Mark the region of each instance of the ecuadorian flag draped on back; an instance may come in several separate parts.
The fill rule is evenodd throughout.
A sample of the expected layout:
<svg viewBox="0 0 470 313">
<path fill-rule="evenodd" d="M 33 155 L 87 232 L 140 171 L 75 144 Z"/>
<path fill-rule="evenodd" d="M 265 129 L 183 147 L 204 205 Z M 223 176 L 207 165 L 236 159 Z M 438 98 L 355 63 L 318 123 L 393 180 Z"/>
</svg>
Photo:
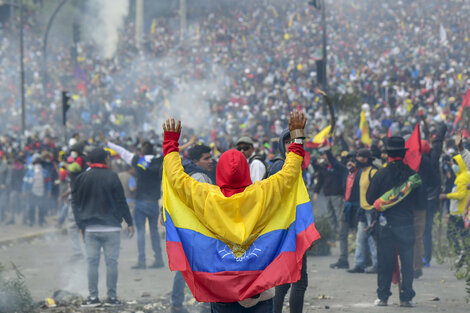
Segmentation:
<svg viewBox="0 0 470 313">
<path fill-rule="evenodd" d="M 303 255 L 315 240 L 321 238 L 315 227 L 311 203 L 301 175 L 302 158 L 291 151 L 287 157 L 283 169 L 271 177 L 248 186 L 241 192 L 226 198 L 218 186 L 198 182 L 183 172 L 179 153 L 171 152 L 164 157 L 163 196 L 164 218 L 167 236 L 167 248 L 170 270 L 181 271 L 196 300 L 203 302 L 235 302 L 251 297 L 277 285 L 294 282 L 299 279 Z"/>
</svg>

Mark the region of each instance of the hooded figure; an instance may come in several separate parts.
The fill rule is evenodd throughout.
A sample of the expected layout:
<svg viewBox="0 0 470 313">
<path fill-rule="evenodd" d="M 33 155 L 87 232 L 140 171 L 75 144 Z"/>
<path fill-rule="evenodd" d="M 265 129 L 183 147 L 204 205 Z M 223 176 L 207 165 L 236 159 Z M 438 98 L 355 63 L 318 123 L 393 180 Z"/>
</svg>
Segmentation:
<svg viewBox="0 0 470 313">
<path fill-rule="evenodd" d="M 286 155 L 286 144 L 290 144 L 290 140 L 291 140 L 289 129 L 284 129 L 281 134 L 280 138 L 279 139 L 279 150 L 280 154 L 275 157 L 270 168 L 269 169 L 269 176 L 270 176 L 278 172 L 278 171 L 282 169 Z"/>
<path fill-rule="evenodd" d="M 452 168 L 456 176 L 454 183 L 455 186 L 453 192 L 441 195 L 441 199 L 446 199 L 457 200 L 453 206 L 451 203 L 450 210 L 450 214 L 454 216 L 461 216 L 464 214 L 466 202 L 470 194 L 470 190 L 467 189 L 467 186 L 470 182 L 470 175 L 468 172 L 467 167 L 461 155 L 459 154 L 453 157 L 453 163 Z"/>
<path fill-rule="evenodd" d="M 301 165 L 304 153 L 303 147 L 298 144 L 291 144 L 283 169 L 275 175 L 252 184 L 248 164 L 244 155 L 237 150 L 230 150 L 222 154 L 217 165 L 216 176 L 216 186 L 196 181 L 184 173 L 178 149 L 179 131 L 168 131 L 165 127 L 163 149 L 164 149 L 163 194 L 164 219 L 167 231 L 167 247 L 170 269 L 181 271 L 196 300 L 204 302 L 210 302 L 217 307 L 219 301 L 238 308 L 272 305 L 269 289 L 277 285 L 299 281 L 304 253 L 319 236 L 314 226 L 310 201 L 301 177 Z"/>
<path fill-rule="evenodd" d="M 453 157 L 453 163 L 452 168 L 456 176 L 454 184 L 455 186 L 452 193 L 440 194 L 440 199 L 452 199 L 449 210 L 450 214 L 448 224 L 447 236 L 456 254 L 460 254 L 460 260 L 463 260 L 465 255 L 465 251 L 468 251 L 468 247 L 462 247 L 462 244 L 465 245 L 466 232 L 464 224 L 464 219 L 463 217 L 465 212 L 467 200 L 470 194 L 470 190 L 467 189 L 467 186 L 470 182 L 470 175 L 464 160 L 460 154 Z"/>
</svg>

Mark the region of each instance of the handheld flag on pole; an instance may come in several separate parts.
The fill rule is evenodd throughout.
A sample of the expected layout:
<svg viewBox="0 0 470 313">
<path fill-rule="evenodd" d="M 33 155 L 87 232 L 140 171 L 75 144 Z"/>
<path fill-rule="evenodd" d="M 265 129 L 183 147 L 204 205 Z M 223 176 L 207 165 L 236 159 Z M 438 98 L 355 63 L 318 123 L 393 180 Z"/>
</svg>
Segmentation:
<svg viewBox="0 0 470 313">
<path fill-rule="evenodd" d="M 409 166 L 412 170 L 419 171 L 422 156 L 421 149 L 421 141 L 420 128 L 420 124 L 418 123 L 415 128 L 413 132 L 407 141 L 406 140 L 405 147 L 409 149 L 406 152 L 403 162 Z"/>
<path fill-rule="evenodd" d="M 306 143 L 306 147 L 309 148 L 317 148 L 321 147 L 325 145 L 325 141 L 327 138 L 331 130 L 331 125 L 329 125 L 323 129 L 318 133 L 314 136 L 315 137 L 307 142 Z"/>
<path fill-rule="evenodd" d="M 465 107 L 470 107 L 470 90 L 467 90 L 462 103 L 461 107 L 460 107 L 458 112 L 454 121 L 454 124 L 456 124 L 462 119 L 463 113 Z"/>
</svg>

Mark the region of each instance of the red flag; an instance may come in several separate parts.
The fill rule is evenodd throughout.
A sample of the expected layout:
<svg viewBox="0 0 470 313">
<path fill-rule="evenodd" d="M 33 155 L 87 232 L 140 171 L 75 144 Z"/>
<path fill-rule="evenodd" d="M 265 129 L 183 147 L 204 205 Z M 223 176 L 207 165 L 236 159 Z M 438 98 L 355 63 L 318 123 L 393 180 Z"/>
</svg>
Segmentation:
<svg viewBox="0 0 470 313">
<path fill-rule="evenodd" d="M 413 132 L 407 141 L 406 140 L 405 147 L 408 149 L 404 158 L 403 161 L 406 164 L 412 169 L 416 171 L 419 171 L 422 156 L 421 153 L 421 143 L 420 128 L 420 124 L 418 123 L 415 128 Z"/>
<path fill-rule="evenodd" d="M 463 113 L 465 107 L 470 107 L 470 90 L 467 90 L 462 103 L 461 107 L 460 107 L 458 112 L 454 121 L 454 124 L 456 124 L 461 120 Z"/>
</svg>

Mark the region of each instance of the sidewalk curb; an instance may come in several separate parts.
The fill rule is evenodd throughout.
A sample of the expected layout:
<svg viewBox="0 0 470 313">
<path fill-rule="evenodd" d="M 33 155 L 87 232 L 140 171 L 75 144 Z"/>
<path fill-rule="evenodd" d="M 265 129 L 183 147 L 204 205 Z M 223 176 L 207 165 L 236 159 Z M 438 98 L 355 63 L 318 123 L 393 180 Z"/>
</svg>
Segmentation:
<svg viewBox="0 0 470 313">
<path fill-rule="evenodd" d="M 53 234 L 57 234 L 61 233 L 65 234 L 67 230 L 65 229 L 59 228 L 61 229 L 50 229 L 44 230 L 34 233 L 27 234 L 23 236 L 15 238 L 3 240 L 0 240 L 0 248 L 14 244 L 25 242 L 29 242 L 35 239 L 39 238 L 43 238 Z"/>
</svg>

